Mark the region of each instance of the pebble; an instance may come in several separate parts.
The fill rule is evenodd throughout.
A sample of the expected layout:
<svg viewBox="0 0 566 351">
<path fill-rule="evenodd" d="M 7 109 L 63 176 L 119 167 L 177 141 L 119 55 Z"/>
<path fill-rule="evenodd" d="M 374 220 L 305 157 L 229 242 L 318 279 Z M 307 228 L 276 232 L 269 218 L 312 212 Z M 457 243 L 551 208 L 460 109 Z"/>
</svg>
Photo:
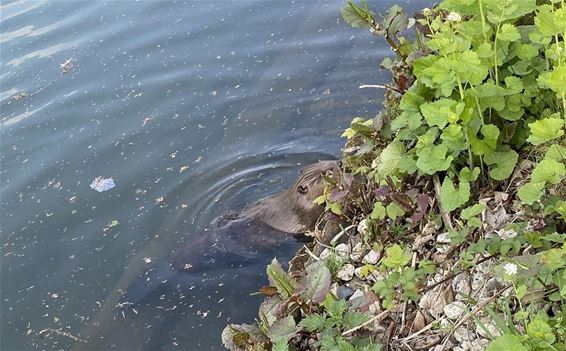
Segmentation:
<svg viewBox="0 0 566 351">
<path fill-rule="evenodd" d="M 443 311 L 447 318 L 452 320 L 456 320 L 458 318 L 466 311 L 466 307 L 467 307 L 465 303 L 458 301 L 456 301 L 444 306 Z"/>
<path fill-rule="evenodd" d="M 344 285 L 342 285 L 337 287 L 336 296 L 340 299 L 348 300 L 354 293 L 354 290 Z"/>
<path fill-rule="evenodd" d="M 368 220 L 366 219 L 364 219 L 360 221 L 357 227 L 357 232 L 363 236 L 365 235 L 367 231 L 369 226 L 368 225 Z"/>
<path fill-rule="evenodd" d="M 361 290 L 356 290 L 350 297 L 349 299 L 350 301 L 355 299 L 359 297 L 363 297 L 364 296 L 364 292 Z"/>
<path fill-rule="evenodd" d="M 336 276 L 340 279 L 344 281 L 349 281 L 353 278 L 354 274 L 355 267 L 351 264 L 346 264 L 337 272 Z"/>
<path fill-rule="evenodd" d="M 343 243 L 341 244 L 340 244 L 335 247 L 336 253 L 336 254 L 342 258 L 346 259 L 349 257 L 351 250 L 350 245 Z"/>
<path fill-rule="evenodd" d="M 363 249 L 362 242 L 359 242 L 354 246 L 350 255 L 350 259 L 355 262 L 357 262 L 361 260 L 363 256 Z"/>
<path fill-rule="evenodd" d="M 379 258 L 379 254 L 376 251 L 372 250 L 367 254 L 366 254 L 362 261 L 363 263 L 368 264 L 375 264 L 377 263 Z"/>
</svg>

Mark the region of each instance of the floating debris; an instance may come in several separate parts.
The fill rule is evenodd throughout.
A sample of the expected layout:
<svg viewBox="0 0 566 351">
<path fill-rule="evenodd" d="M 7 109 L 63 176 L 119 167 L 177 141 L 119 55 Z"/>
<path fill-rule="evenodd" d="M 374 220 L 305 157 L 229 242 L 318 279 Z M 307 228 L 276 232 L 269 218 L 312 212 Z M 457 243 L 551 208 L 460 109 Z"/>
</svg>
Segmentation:
<svg viewBox="0 0 566 351">
<path fill-rule="evenodd" d="M 103 192 L 112 189 L 115 185 L 113 178 L 110 178 L 96 177 L 90 185 L 91 188 L 99 192 Z"/>
<path fill-rule="evenodd" d="M 70 72 L 74 65 L 74 61 L 72 58 L 68 58 L 64 63 L 59 64 L 59 67 L 62 74 L 65 74 Z"/>
</svg>

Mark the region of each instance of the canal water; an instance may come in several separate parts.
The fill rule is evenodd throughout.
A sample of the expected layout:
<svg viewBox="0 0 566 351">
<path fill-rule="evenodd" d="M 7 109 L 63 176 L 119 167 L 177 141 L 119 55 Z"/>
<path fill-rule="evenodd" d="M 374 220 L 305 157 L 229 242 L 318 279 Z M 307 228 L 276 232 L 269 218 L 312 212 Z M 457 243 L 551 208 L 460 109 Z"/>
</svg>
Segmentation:
<svg viewBox="0 0 566 351">
<path fill-rule="evenodd" d="M 284 263 L 295 249 L 288 247 L 253 265 L 212 269 L 203 278 L 179 280 L 180 289 L 161 289 L 134 307 L 117 308 L 118 296 L 152 264 L 172 254 L 176 248 L 202 234 L 216 217 L 289 187 L 302 165 L 338 157 L 343 140 L 339 136 L 353 116 L 374 116 L 380 107 L 382 91 L 357 88 L 361 84 L 385 83 L 389 77 L 378 70 L 378 63 L 391 53 L 382 40 L 372 38 L 368 31 L 351 29 L 339 17 L 340 1 L 40 1 L 3 1 L 0 6 L 0 120 L 1 164 L 0 349 L 5 350 L 135 350 L 221 350 L 220 333 L 227 322 L 254 322 L 261 297 L 249 295 L 267 282 L 264 265 L 275 255 Z M 90 186 L 96 178 L 107 179 L 109 189 L 99 192 Z M 380 12 L 394 1 L 375 1 L 374 8 Z"/>
</svg>

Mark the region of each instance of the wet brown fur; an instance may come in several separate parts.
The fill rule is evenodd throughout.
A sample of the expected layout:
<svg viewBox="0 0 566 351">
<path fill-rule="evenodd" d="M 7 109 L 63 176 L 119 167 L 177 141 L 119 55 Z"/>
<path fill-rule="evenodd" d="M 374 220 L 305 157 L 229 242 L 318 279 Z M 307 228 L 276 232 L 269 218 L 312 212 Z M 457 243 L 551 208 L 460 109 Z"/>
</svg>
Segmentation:
<svg viewBox="0 0 566 351">
<path fill-rule="evenodd" d="M 303 233 L 313 229 L 314 226 L 323 211 L 323 207 L 314 203 L 315 199 L 324 193 L 324 184 L 323 175 L 330 171 L 335 175 L 339 174 L 339 161 L 333 160 L 328 161 L 320 161 L 302 169 L 296 182 L 288 189 L 271 197 L 261 200 L 253 204 L 246 208 L 241 212 L 240 217 L 245 218 L 251 218 L 263 222 L 280 231 L 290 233 Z"/>
</svg>

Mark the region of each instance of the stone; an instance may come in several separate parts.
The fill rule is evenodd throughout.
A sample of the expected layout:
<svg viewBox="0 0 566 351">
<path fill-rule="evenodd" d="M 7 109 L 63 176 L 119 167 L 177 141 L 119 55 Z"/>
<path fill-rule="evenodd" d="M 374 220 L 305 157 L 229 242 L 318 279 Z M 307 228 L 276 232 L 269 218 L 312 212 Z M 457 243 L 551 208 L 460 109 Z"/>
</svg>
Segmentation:
<svg viewBox="0 0 566 351">
<path fill-rule="evenodd" d="M 336 253 L 338 256 L 344 259 L 346 259 L 349 257 L 351 250 L 350 245 L 348 244 L 343 243 L 341 244 L 340 244 L 335 247 Z"/>
<path fill-rule="evenodd" d="M 443 311 L 446 316 L 448 319 L 455 320 L 459 318 L 466 310 L 467 306 L 466 304 L 460 301 L 456 301 L 444 306 Z"/>
<path fill-rule="evenodd" d="M 344 281 L 349 281 L 353 278 L 354 274 L 355 267 L 351 264 L 347 264 L 340 268 L 336 274 L 336 276 L 340 279 Z"/>
<path fill-rule="evenodd" d="M 336 296 L 340 299 L 348 300 L 354 293 L 354 290 L 344 285 L 341 285 L 337 287 Z"/>
<path fill-rule="evenodd" d="M 362 261 L 362 263 L 368 264 L 372 264 L 373 265 L 377 263 L 379 259 L 379 255 L 376 251 L 372 250 L 367 254 L 365 255 Z"/>
<path fill-rule="evenodd" d="M 359 262 L 362 259 L 363 255 L 363 245 L 361 241 L 354 246 L 350 255 L 350 259 L 355 262 Z"/>
</svg>

